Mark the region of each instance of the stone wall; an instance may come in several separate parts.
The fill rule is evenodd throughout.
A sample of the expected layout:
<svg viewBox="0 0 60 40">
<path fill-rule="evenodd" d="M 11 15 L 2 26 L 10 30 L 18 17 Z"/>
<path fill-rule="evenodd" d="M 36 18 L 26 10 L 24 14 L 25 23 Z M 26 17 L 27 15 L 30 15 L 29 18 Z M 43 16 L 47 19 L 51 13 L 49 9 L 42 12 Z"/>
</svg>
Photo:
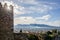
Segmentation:
<svg viewBox="0 0 60 40">
<path fill-rule="evenodd" d="M 8 5 L 5 3 L 3 6 L 0 1 L 0 40 L 14 40 L 13 31 L 13 6 L 11 4 L 10 7 L 9 5 L 10 9 L 11 10 L 7 9 Z"/>
</svg>

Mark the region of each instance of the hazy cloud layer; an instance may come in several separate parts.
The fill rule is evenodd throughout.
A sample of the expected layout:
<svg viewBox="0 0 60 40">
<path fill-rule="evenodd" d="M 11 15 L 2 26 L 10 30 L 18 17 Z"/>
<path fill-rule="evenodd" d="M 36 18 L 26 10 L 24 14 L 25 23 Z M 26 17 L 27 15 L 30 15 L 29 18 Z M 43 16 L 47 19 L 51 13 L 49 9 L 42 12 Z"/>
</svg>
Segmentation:
<svg viewBox="0 0 60 40">
<path fill-rule="evenodd" d="M 51 14 L 49 14 L 49 11 L 55 10 L 55 9 L 59 9 L 60 8 L 60 5 L 56 3 L 52 3 L 52 2 L 37 1 L 37 0 L 18 0 L 19 4 L 21 4 L 21 5 L 19 5 L 16 3 L 13 2 L 14 0 L 13 1 L 11 0 L 11 1 L 4 1 L 9 4 L 8 5 L 12 4 L 14 6 L 14 23 L 16 25 L 16 24 L 30 24 L 30 23 L 37 23 L 37 24 L 48 24 L 48 25 L 53 25 L 53 26 L 60 26 L 60 20 L 54 20 L 54 21 L 50 21 L 51 19 L 54 19 L 52 18 L 53 16 Z M 38 14 L 39 13 L 39 14 L 44 14 L 42 16 L 41 15 L 39 17 L 35 17 L 35 18 L 33 17 L 34 15 L 33 16 L 27 16 L 27 15 L 26 16 L 19 16 L 19 15 L 22 15 L 22 14 L 29 14 L 32 15 L 33 13 Z M 26 4 L 24 5 L 24 4 Z M 17 17 L 18 16 L 18 17 Z"/>
</svg>

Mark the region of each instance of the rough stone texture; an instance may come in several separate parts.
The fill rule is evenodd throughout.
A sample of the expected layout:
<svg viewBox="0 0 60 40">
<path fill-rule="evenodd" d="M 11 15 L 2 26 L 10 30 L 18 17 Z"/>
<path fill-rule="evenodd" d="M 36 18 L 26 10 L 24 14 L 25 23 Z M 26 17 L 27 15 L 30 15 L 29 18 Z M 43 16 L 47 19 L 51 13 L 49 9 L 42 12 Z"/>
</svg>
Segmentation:
<svg viewBox="0 0 60 40">
<path fill-rule="evenodd" d="M 12 5 L 8 6 L 10 7 L 10 10 L 7 9 L 7 4 L 5 2 L 5 4 L 2 8 L 2 4 L 0 2 L 0 40 L 14 40 L 13 31 L 13 6 Z"/>
</svg>

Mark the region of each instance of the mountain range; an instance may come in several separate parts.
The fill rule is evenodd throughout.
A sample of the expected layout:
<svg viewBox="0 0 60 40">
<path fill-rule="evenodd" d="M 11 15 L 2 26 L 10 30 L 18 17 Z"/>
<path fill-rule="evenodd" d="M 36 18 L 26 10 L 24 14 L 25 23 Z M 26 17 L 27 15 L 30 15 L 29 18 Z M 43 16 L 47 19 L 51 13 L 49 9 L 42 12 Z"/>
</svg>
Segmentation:
<svg viewBox="0 0 60 40">
<path fill-rule="evenodd" d="M 35 31 L 45 30 L 49 30 L 54 29 L 60 30 L 60 26 L 52 26 L 44 24 L 18 24 L 13 28 L 16 30 L 20 30 L 20 29 L 25 30 L 29 30 L 32 31 L 30 30 Z"/>
</svg>

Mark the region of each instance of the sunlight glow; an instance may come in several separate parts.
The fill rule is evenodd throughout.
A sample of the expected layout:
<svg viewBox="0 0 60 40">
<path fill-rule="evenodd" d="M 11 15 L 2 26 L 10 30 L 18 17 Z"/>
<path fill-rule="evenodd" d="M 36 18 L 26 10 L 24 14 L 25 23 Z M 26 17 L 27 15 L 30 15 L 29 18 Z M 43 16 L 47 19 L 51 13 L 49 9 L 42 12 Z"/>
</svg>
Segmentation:
<svg viewBox="0 0 60 40">
<path fill-rule="evenodd" d="M 9 6 L 7 6 L 7 10 L 11 10 Z"/>
<path fill-rule="evenodd" d="M 2 2 L 4 8 L 4 4 L 7 3 L 7 8 L 5 9 L 10 10 L 11 10 L 10 5 L 14 5 L 13 4 L 12 0 L 11 2 L 6 1 Z"/>
</svg>

